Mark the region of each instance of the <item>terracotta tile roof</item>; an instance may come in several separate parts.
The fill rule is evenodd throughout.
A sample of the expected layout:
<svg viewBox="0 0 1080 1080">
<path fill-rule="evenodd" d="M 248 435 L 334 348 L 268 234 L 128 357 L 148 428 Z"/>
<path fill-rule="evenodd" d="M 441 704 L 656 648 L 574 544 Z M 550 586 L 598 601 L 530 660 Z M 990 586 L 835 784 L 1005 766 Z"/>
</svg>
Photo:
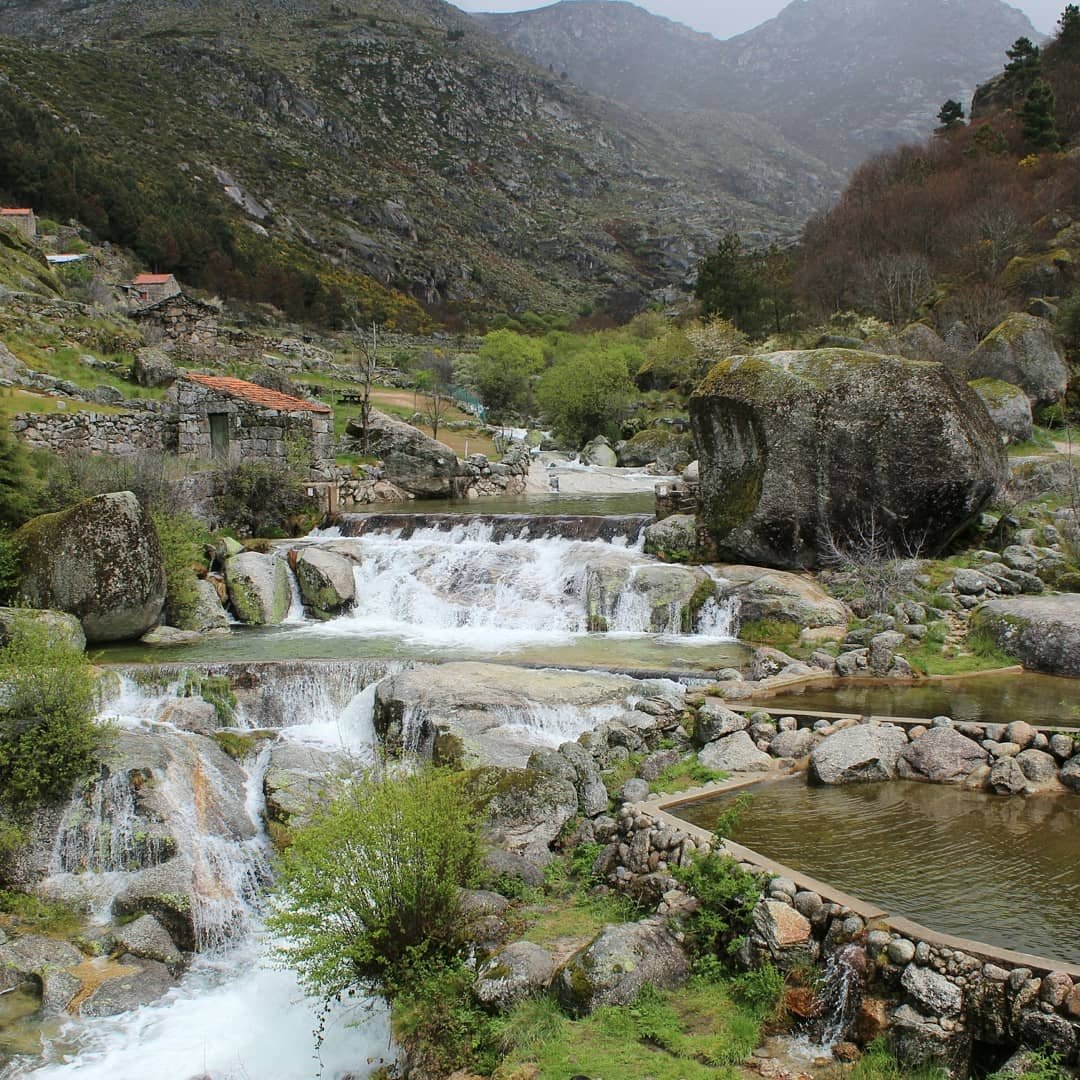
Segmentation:
<svg viewBox="0 0 1080 1080">
<path fill-rule="evenodd" d="M 5 216 L 26 216 L 31 214 L 32 210 L 28 208 L 0 208 L 0 215 Z"/>
<path fill-rule="evenodd" d="M 229 377 L 219 377 L 196 374 L 187 374 L 188 379 L 227 395 L 238 398 L 258 406 L 287 412 L 304 411 L 327 414 L 332 411 L 328 406 L 304 400 L 269 389 L 247 381 Z"/>
<path fill-rule="evenodd" d="M 134 285 L 164 284 L 168 282 L 173 278 L 173 274 L 142 274 L 135 277 L 133 280 Z"/>
</svg>

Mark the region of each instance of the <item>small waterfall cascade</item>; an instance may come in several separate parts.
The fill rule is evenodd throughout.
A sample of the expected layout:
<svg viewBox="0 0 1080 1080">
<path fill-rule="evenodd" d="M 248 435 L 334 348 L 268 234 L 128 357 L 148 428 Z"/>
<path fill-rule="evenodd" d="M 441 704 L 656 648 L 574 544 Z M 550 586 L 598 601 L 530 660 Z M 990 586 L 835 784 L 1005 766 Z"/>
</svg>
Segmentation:
<svg viewBox="0 0 1080 1080">
<path fill-rule="evenodd" d="M 730 640 L 737 638 L 739 629 L 740 599 L 735 593 L 724 596 L 719 595 L 708 598 L 698 613 L 696 632 L 703 637 Z"/>
<path fill-rule="evenodd" d="M 816 1003 L 820 1009 L 821 1023 L 820 1043 L 828 1048 L 842 1040 L 854 1023 L 862 998 L 868 962 L 865 946 L 855 943 L 849 943 L 832 954 L 827 961 L 824 975 Z"/>
<path fill-rule="evenodd" d="M 308 624 L 307 631 L 324 635 L 398 636 L 410 640 L 502 650 L 524 642 L 562 638 L 599 629 L 636 635 L 683 635 L 687 630 L 687 605 L 701 579 L 701 571 L 659 564 L 626 538 L 578 540 L 556 535 L 538 538 L 515 534 L 500 537 L 494 526 L 482 519 L 470 519 L 451 528 L 412 528 L 406 537 L 401 531 L 365 531 L 357 537 L 313 536 L 313 541 L 354 559 L 357 603 L 349 613 L 326 623 Z M 707 638 L 720 637 L 733 623 L 734 601 L 717 600 L 703 607 Z M 699 635 L 701 622 L 696 611 L 693 621 Z"/>
</svg>

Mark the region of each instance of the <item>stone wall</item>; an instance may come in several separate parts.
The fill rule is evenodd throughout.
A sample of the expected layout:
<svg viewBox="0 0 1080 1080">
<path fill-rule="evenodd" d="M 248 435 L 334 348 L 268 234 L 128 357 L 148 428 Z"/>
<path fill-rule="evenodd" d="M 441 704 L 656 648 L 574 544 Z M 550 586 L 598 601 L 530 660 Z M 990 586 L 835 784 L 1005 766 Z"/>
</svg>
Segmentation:
<svg viewBox="0 0 1080 1080">
<path fill-rule="evenodd" d="M 30 413 L 18 414 L 12 418 L 11 429 L 18 438 L 34 449 L 45 449 L 59 454 L 92 453 L 128 456 L 149 452 L 171 452 L 176 450 L 177 430 L 175 418 L 158 412 L 104 414 L 79 411 L 42 414 Z"/>
<path fill-rule="evenodd" d="M 696 481 L 676 480 L 666 480 L 657 484 L 655 490 L 655 514 L 657 522 L 675 515 L 695 515 L 698 509 L 700 488 Z"/>
</svg>

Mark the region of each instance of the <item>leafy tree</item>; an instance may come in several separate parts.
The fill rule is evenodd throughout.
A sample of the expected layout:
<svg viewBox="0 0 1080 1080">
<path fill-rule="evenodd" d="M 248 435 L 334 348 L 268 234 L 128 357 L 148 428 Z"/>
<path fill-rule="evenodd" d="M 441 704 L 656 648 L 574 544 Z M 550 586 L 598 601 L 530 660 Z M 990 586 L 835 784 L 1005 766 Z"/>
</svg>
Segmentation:
<svg viewBox="0 0 1080 1080">
<path fill-rule="evenodd" d="M 6 809 L 20 813 L 67 796 L 74 782 L 90 773 L 102 734 L 94 719 L 95 689 L 89 663 L 83 651 L 63 640 L 60 634 L 27 615 L 17 620 L 9 642 L 0 651 L 0 683 L 5 688 L 0 704 L 0 796 Z"/>
<path fill-rule="evenodd" d="M 506 329 L 489 332 L 481 345 L 474 368 L 473 380 L 485 405 L 496 413 L 522 409 L 527 402 L 532 378 L 542 370 L 544 365 L 544 354 L 541 342 Z"/>
<path fill-rule="evenodd" d="M 1041 150 L 1056 151 L 1061 147 L 1056 124 L 1056 102 L 1053 89 L 1049 83 L 1042 79 L 1036 79 L 1026 94 L 1021 111 L 1022 131 L 1024 139 L 1034 147 Z"/>
<path fill-rule="evenodd" d="M 758 328 L 764 289 L 755 265 L 743 249 L 739 236 L 735 233 L 728 233 L 719 242 L 716 251 L 701 262 L 694 296 L 701 302 L 703 313 L 706 317 L 719 316 L 730 320 L 743 330 L 751 334 Z"/>
<path fill-rule="evenodd" d="M 434 965 L 452 965 L 464 952 L 465 921 L 458 892 L 475 881 L 480 867 L 480 814 L 453 774 L 430 769 L 407 775 L 383 778 L 373 773 L 352 782 L 293 835 L 293 843 L 282 859 L 270 925 L 284 940 L 282 956 L 310 992 L 327 1000 L 360 987 L 389 999 L 406 990 Z"/>
<path fill-rule="evenodd" d="M 37 513 L 38 480 L 31 463 L 31 456 L 25 447 L 11 432 L 6 423 L 0 423 L 0 528 L 16 528 Z"/>
<path fill-rule="evenodd" d="M 537 398 L 541 408 L 558 433 L 574 445 L 580 445 L 601 433 L 617 437 L 617 426 L 632 397 L 633 389 L 628 369 L 627 352 L 597 343 L 560 358 L 540 377 L 536 388 Z M 643 355 L 638 351 L 639 365 Z"/>
<path fill-rule="evenodd" d="M 936 130 L 936 134 L 944 134 L 952 131 L 964 125 L 965 112 L 962 104 L 954 99 L 948 99 L 942 105 L 937 117 L 940 125 Z"/>
</svg>

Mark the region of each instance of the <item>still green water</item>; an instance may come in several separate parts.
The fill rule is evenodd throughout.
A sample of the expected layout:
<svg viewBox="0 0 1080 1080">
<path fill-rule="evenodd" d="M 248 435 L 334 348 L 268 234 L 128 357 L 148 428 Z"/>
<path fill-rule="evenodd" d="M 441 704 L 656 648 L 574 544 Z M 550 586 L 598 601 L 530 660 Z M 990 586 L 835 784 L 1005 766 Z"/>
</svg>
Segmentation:
<svg viewBox="0 0 1080 1080">
<path fill-rule="evenodd" d="M 755 785 L 749 810 L 743 816 L 732 839 L 764 855 L 932 929 L 1067 962 L 1080 963 L 1080 858 L 1080 795 L 1003 798 L 944 786 L 901 781 L 834 787 L 813 787 L 799 779 Z M 732 795 L 701 801 L 673 810 L 679 817 L 710 829 Z"/>
<path fill-rule="evenodd" d="M 811 687 L 800 693 L 782 694 L 761 702 L 771 708 L 857 713 L 863 715 L 898 716 L 931 718 L 937 715 L 946 715 L 957 721 L 977 721 L 1003 723 L 1021 720 L 1038 725 L 1080 727 L 1080 680 L 1025 672 L 1018 674 L 993 674 L 917 685 L 871 686 L 846 685 L 827 689 Z"/>
</svg>

